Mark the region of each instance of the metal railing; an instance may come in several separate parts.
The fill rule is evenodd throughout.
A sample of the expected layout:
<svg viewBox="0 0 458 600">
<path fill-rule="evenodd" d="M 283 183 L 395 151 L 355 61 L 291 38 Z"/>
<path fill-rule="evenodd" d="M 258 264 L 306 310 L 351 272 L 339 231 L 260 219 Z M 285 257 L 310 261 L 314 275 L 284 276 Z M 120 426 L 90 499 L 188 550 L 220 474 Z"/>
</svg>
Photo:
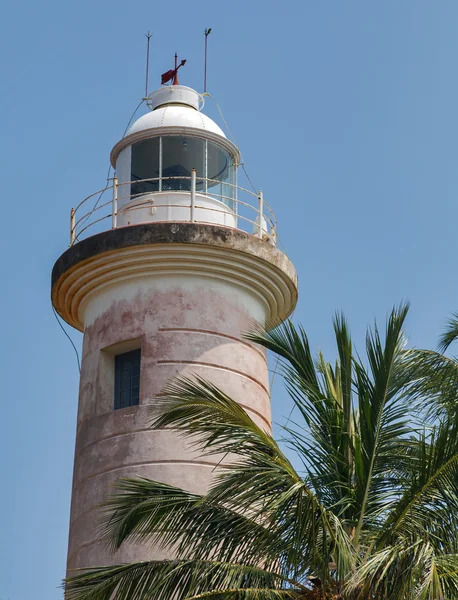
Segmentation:
<svg viewBox="0 0 458 600">
<path fill-rule="evenodd" d="M 189 218 L 180 218 L 179 221 L 213 224 L 222 224 L 216 221 L 197 218 L 197 214 L 221 213 L 225 224 L 227 216 L 231 218 L 233 228 L 242 230 L 276 245 L 277 221 L 272 209 L 264 200 L 262 190 L 256 193 L 231 183 L 196 176 L 195 169 L 190 176 L 179 176 L 144 179 L 119 183 L 116 177 L 111 179 L 111 184 L 85 198 L 70 212 L 70 247 L 86 237 L 109 229 L 103 226 L 103 221 L 111 219 L 111 229 L 119 228 L 120 217 L 132 212 L 150 208 L 149 218 L 140 217 L 135 224 L 175 220 L 177 219 L 155 219 L 150 217 L 158 208 L 189 210 Z M 138 184 L 151 184 L 159 189 L 126 195 L 118 195 L 126 189 Z M 169 201 L 161 203 L 161 198 L 175 194 L 189 194 L 189 205 L 181 203 L 174 204 Z M 167 182 L 189 182 L 189 190 L 166 190 Z M 111 190 L 110 200 L 104 201 L 104 195 Z M 91 210 L 85 211 L 92 200 L 93 204 Z M 209 198 L 213 205 L 204 202 Z M 219 185 L 221 193 L 215 193 Z M 222 193 L 227 189 L 227 194 Z"/>
</svg>

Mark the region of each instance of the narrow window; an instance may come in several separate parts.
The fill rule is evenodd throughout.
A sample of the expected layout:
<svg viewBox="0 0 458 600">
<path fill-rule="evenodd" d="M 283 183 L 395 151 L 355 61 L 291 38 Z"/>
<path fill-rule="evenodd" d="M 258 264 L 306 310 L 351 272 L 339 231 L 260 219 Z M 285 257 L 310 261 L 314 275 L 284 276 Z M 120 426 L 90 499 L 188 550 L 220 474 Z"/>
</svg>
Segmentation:
<svg viewBox="0 0 458 600">
<path fill-rule="evenodd" d="M 115 410 L 139 404 L 140 363 L 141 355 L 140 349 L 138 349 L 115 356 L 115 389 L 114 408 Z"/>
</svg>

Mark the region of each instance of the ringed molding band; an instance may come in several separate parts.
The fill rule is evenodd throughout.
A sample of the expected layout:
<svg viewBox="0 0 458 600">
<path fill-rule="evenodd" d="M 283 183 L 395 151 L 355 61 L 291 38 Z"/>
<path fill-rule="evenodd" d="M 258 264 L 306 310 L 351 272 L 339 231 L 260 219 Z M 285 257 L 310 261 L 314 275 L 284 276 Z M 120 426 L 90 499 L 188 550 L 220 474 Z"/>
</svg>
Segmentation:
<svg viewBox="0 0 458 600">
<path fill-rule="evenodd" d="M 278 249 L 262 240 L 238 230 L 220 226 L 180 222 L 162 222 L 141 224 L 106 231 L 88 238 L 69 248 L 55 263 L 52 274 L 52 301 L 60 316 L 68 323 L 80 331 L 84 331 L 83 308 L 92 294 L 106 286 L 122 280 L 172 274 L 224 279 L 249 290 L 267 304 L 267 325 L 274 325 L 286 319 L 292 313 L 297 301 L 297 275 L 292 262 Z"/>
</svg>

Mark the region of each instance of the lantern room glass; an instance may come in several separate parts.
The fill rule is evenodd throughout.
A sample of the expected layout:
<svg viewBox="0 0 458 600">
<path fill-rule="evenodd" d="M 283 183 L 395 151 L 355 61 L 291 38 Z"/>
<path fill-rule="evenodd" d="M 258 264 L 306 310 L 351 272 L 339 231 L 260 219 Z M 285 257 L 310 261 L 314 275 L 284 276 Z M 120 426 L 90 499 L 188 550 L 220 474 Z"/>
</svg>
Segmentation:
<svg viewBox="0 0 458 600">
<path fill-rule="evenodd" d="M 132 147 L 131 164 L 131 194 L 132 198 L 146 193 L 157 192 L 159 189 L 159 180 L 160 138 L 153 138 L 135 143 Z"/>
<path fill-rule="evenodd" d="M 190 191 L 192 169 L 196 169 L 196 192 L 208 194 L 223 202 L 227 206 L 233 210 L 235 193 L 235 168 L 232 156 L 223 148 L 217 144 L 200 138 L 180 135 L 176 136 L 157 137 L 135 143 L 132 147 L 131 170 L 131 197 L 162 191 Z"/>
</svg>

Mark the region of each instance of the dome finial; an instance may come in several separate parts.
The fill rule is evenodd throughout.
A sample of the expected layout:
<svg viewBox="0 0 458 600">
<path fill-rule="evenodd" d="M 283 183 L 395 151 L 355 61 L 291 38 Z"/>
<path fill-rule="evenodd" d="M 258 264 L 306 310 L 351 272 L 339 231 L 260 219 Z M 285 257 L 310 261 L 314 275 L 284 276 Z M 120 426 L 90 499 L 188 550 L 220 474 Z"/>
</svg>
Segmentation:
<svg viewBox="0 0 458 600">
<path fill-rule="evenodd" d="M 186 64 L 186 60 L 182 60 L 178 66 L 178 56 L 175 52 L 175 68 L 166 72 L 162 74 L 161 79 L 161 84 L 163 85 L 167 83 L 172 80 L 172 85 L 179 85 L 178 78 L 178 69 Z"/>
</svg>

